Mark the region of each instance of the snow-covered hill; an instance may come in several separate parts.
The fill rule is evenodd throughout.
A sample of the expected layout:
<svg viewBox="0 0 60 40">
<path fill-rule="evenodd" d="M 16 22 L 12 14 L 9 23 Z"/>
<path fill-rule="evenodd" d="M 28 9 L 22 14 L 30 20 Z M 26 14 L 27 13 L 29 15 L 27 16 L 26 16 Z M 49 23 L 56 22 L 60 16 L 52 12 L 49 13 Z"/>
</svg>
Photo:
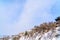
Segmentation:
<svg viewBox="0 0 60 40">
<path fill-rule="evenodd" d="M 19 34 L 20 37 L 19 40 L 60 40 L 60 18 L 59 16 L 56 20 L 55 18 L 56 22 L 52 22 L 40 24 L 39 26 L 36 26 L 32 29 L 28 31 L 26 31 L 22 33 Z"/>
<path fill-rule="evenodd" d="M 44 23 L 37 26 L 34 26 L 34 28 L 30 30 L 28 30 L 24 32 L 20 33 L 16 35 L 12 35 L 8 40 L 60 40 L 60 17 L 58 17 L 55 22 Z"/>
<path fill-rule="evenodd" d="M 31 36 L 27 35 L 22 35 L 19 40 L 60 40 L 60 26 L 59 26 L 54 29 L 52 29 L 45 33 L 40 33 L 36 32 L 33 34 L 31 35 L 33 36 L 29 35 Z"/>
</svg>

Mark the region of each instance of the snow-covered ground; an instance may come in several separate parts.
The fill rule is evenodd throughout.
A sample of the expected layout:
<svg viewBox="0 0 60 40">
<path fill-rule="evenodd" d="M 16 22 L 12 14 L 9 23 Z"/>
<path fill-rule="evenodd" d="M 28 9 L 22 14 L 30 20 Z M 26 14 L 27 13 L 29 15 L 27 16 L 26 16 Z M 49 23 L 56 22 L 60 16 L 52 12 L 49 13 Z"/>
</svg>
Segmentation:
<svg viewBox="0 0 60 40">
<path fill-rule="evenodd" d="M 41 33 L 35 32 L 33 33 L 34 30 L 30 29 L 32 30 L 28 30 L 24 32 L 20 33 L 19 34 L 10 36 L 11 37 L 7 40 L 13 40 L 13 38 L 16 38 L 16 40 L 60 40 L 60 26 L 59 26 L 54 29 L 52 29 L 47 32 Z M 27 32 L 27 35 L 24 34 Z M 35 28 L 34 27 L 34 29 L 35 29 Z M 39 31 L 39 30 L 38 29 L 38 31 Z M 8 37 L 7 36 L 7 38 L 8 38 Z M 2 40 L 3 40 L 3 39 L 2 38 Z"/>
<path fill-rule="evenodd" d="M 18 40 L 60 40 L 60 27 L 58 27 L 54 30 L 50 30 L 49 32 L 45 33 L 41 36 L 40 33 L 35 33 L 32 37 L 28 37 L 24 36 L 20 37 L 20 39 Z"/>
</svg>

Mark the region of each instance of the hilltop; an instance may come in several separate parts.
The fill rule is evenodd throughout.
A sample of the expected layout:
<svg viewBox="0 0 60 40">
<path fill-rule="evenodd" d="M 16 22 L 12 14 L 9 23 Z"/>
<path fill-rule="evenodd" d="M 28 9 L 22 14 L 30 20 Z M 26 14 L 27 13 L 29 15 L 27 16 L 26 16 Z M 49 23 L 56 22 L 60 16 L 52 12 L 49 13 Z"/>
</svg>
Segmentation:
<svg viewBox="0 0 60 40">
<path fill-rule="evenodd" d="M 7 36 L 5 39 L 6 40 L 6 38 L 8 38 L 7 40 L 59 40 L 60 38 L 60 17 L 58 17 L 54 20 L 56 21 L 54 22 L 43 23 L 37 26 L 33 26 L 35 27 L 31 29 L 24 32 L 18 33 L 17 35 L 13 35 L 10 37 L 9 38 Z"/>
</svg>

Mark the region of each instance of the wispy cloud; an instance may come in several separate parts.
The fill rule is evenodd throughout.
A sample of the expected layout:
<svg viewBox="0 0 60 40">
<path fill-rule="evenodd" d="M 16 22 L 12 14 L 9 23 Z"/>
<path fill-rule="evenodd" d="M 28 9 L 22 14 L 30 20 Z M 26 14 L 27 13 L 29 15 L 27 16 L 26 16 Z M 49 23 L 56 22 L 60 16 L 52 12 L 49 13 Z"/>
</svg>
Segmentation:
<svg viewBox="0 0 60 40">
<path fill-rule="evenodd" d="M 7 24 L 5 25 L 6 28 L 8 26 L 8 29 L 6 30 L 7 33 L 7 30 L 8 30 L 8 32 L 9 34 L 15 34 L 15 33 L 18 33 L 22 31 L 24 31 L 33 28 L 34 25 L 37 25 L 43 22 L 48 22 L 48 21 L 52 21 L 53 20 L 52 14 L 50 13 L 50 10 L 53 4 L 54 5 L 55 2 L 56 2 L 56 0 L 26 0 L 26 3 L 24 4 L 24 8 L 23 11 L 21 12 L 21 14 L 19 14 L 19 17 L 17 17 L 18 19 L 17 22 L 15 21 L 13 19 L 14 23 L 13 24 Z M 12 10 L 13 11 L 12 13 L 13 13 L 13 14 L 10 15 L 9 13 L 9 16 L 11 17 L 11 15 L 12 15 L 13 18 L 13 14 L 15 15 L 17 15 L 17 11 L 16 14 L 15 13 L 13 10 L 16 10 L 16 9 L 18 10 L 18 7 L 15 9 L 13 4 L 13 8 L 10 11 Z M 14 9 L 13 9 L 14 8 Z M 12 10 L 13 9 L 13 10 Z M 8 11 L 8 10 L 7 10 Z M 14 12 L 14 13 L 13 12 Z M 52 18 L 52 19 L 51 18 Z M 10 19 L 9 20 L 10 20 Z"/>
<path fill-rule="evenodd" d="M 50 14 L 50 9 L 52 6 L 52 4 L 53 6 L 56 1 L 54 0 L 55 1 L 49 0 L 28 0 L 24 7 L 24 9 L 22 13 L 21 14 L 19 21 L 16 23 L 15 28 L 17 25 L 17 30 L 22 31 L 26 31 L 24 30 L 30 29 L 34 26 L 32 25 L 37 25 L 43 22 L 46 22 L 54 20 L 53 19 L 53 17 L 51 13 Z"/>
</svg>

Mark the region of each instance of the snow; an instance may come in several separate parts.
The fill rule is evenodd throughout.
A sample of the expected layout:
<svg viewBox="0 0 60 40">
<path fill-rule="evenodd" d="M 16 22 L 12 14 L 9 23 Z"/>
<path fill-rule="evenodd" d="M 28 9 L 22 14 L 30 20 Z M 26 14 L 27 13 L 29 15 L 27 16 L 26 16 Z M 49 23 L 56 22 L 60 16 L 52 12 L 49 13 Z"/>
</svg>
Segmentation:
<svg viewBox="0 0 60 40">
<path fill-rule="evenodd" d="M 60 30 L 60 27 L 58 27 L 54 30 L 50 30 L 49 32 L 43 34 L 43 36 L 40 35 L 40 33 L 37 33 L 37 36 L 35 32 L 34 34 L 35 35 L 29 38 L 25 38 L 25 36 L 21 37 L 20 40 L 60 40 L 60 36 L 58 37 L 54 36 L 60 34 L 59 32 L 60 32 L 59 28 Z M 34 36 L 35 36 L 35 37 L 34 38 Z"/>
<path fill-rule="evenodd" d="M 41 35 L 42 34 L 37 32 L 35 33 L 31 36 L 32 37 L 25 35 L 20 35 L 22 36 L 18 39 L 21 40 L 60 40 L 60 27 L 58 27 L 54 30 L 50 30 L 47 32 Z M 12 40 L 14 38 L 12 37 L 8 40 Z M 30 32 L 29 30 L 28 32 Z M 24 34 L 24 33 L 23 32 L 23 34 Z"/>
</svg>

